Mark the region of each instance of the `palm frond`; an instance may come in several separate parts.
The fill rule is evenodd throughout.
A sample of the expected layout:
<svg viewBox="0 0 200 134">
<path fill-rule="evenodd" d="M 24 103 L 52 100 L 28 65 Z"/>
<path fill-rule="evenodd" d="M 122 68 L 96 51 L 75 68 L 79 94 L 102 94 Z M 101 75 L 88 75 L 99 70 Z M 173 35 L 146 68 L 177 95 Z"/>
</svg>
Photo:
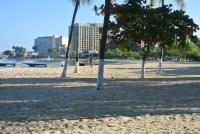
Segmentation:
<svg viewBox="0 0 200 134">
<path fill-rule="evenodd" d="M 150 5 L 153 6 L 155 5 L 156 0 L 150 0 Z"/>
</svg>

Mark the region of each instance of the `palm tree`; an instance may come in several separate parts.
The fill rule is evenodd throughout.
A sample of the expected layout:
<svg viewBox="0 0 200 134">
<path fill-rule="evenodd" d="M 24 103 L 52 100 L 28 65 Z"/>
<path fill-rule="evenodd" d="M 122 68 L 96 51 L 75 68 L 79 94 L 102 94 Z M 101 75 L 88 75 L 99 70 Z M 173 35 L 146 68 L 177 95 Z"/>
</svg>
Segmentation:
<svg viewBox="0 0 200 134">
<path fill-rule="evenodd" d="M 74 73 L 77 73 L 78 75 L 79 71 L 79 47 L 77 43 L 76 50 L 76 57 L 75 68 Z"/>
<path fill-rule="evenodd" d="M 69 55 L 69 50 L 72 39 L 73 30 L 75 22 L 76 17 L 78 10 L 78 9 L 80 5 L 80 3 L 87 4 L 85 3 L 89 4 L 91 4 L 89 3 L 93 0 L 72 0 L 73 3 L 75 3 L 75 6 L 73 15 L 71 25 L 69 36 L 68 44 L 67 49 L 66 55 L 65 59 L 66 57 L 65 61 L 63 71 L 61 75 L 62 78 L 66 78 L 67 70 Z"/>
<path fill-rule="evenodd" d="M 163 73 L 162 69 L 162 65 L 164 52 L 164 46 L 160 46 L 159 58 L 158 69 L 158 73 L 161 73 L 159 74 Z M 175 1 L 181 8 L 182 9 L 186 8 L 185 7 L 185 0 L 175 0 Z M 162 7 L 165 5 L 165 0 L 150 0 L 150 4 L 153 5 L 154 5 L 155 2 L 158 1 L 160 2 Z"/>
<path fill-rule="evenodd" d="M 100 44 L 99 60 L 99 61 L 98 79 L 97 80 L 96 90 L 101 90 L 103 89 L 104 79 L 104 65 L 105 51 L 105 47 L 107 40 L 108 27 L 110 18 L 111 10 L 111 8 L 112 0 L 105 0 L 105 5 L 104 20 L 103 28 Z"/>
</svg>

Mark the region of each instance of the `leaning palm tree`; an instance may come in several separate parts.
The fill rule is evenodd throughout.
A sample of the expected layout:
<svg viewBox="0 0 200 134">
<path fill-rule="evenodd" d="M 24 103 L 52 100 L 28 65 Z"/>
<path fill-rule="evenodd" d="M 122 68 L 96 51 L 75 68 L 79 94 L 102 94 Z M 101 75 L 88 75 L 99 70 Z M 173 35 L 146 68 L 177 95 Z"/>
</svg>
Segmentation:
<svg viewBox="0 0 200 134">
<path fill-rule="evenodd" d="M 159 74 L 163 73 L 162 69 L 162 65 L 164 52 L 164 46 L 161 46 L 160 44 L 160 51 L 158 56 L 159 58 L 158 68 L 158 72 Z M 182 9 L 186 8 L 185 7 L 185 0 L 175 0 L 175 1 L 181 8 Z M 156 1 L 159 1 L 157 2 L 161 3 L 162 8 L 165 4 L 165 0 L 154 0 L 150 0 L 150 4 L 153 5 L 154 5 Z"/>
<path fill-rule="evenodd" d="M 89 3 L 93 0 L 72 0 L 72 1 L 75 5 L 74 11 L 71 24 L 70 30 L 68 43 L 67 50 L 65 58 L 65 61 L 63 71 L 61 75 L 62 78 L 66 78 L 68 63 L 69 58 L 69 54 L 70 44 L 71 44 L 73 31 L 76 17 L 78 9 L 81 3 L 84 4 L 91 4 Z"/>
<path fill-rule="evenodd" d="M 105 4 L 104 17 L 104 21 L 102 34 L 100 44 L 99 60 L 99 61 L 98 79 L 97 80 L 96 90 L 101 90 L 103 89 L 104 79 L 104 65 L 105 51 L 105 47 L 107 40 L 108 27 L 110 18 L 111 10 L 112 0 L 105 0 Z"/>
</svg>

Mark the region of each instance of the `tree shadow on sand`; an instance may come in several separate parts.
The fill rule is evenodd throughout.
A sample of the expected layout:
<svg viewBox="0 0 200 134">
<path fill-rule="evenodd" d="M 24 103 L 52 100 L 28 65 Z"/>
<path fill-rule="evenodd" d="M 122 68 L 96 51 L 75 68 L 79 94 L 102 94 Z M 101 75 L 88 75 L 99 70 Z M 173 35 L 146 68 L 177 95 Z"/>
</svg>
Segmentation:
<svg viewBox="0 0 200 134">
<path fill-rule="evenodd" d="M 2 85 L 0 85 L 0 120 L 9 121 L 38 120 L 61 119 L 66 118 L 70 119 L 91 118 L 95 117 L 97 118 L 110 116 L 114 117 L 119 116 L 129 116 L 129 117 L 148 114 L 153 115 L 183 114 L 200 113 L 200 77 L 185 77 L 181 78 L 149 78 L 144 80 L 136 79 L 126 79 L 106 80 L 105 85 L 105 89 L 100 91 L 94 91 L 96 79 L 90 78 L 85 79 L 83 78 L 66 80 L 57 78 L 26 78 L 4 79 Z"/>
<path fill-rule="evenodd" d="M 163 68 L 164 74 L 161 75 L 166 75 L 168 76 L 173 75 L 171 76 L 176 75 L 200 75 L 200 67 L 165 67 Z M 114 70 L 112 69 L 120 71 L 121 70 L 128 70 L 132 71 L 130 70 L 137 71 L 139 74 L 141 69 L 142 68 L 136 68 L 130 67 L 126 68 L 122 67 L 117 67 L 113 68 L 109 68 L 109 70 Z M 157 72 L 158 68 L 154 67 L 146 67 L 145 70 L 146 68 L 146 73 L 151 72 Z"/>
</svg>

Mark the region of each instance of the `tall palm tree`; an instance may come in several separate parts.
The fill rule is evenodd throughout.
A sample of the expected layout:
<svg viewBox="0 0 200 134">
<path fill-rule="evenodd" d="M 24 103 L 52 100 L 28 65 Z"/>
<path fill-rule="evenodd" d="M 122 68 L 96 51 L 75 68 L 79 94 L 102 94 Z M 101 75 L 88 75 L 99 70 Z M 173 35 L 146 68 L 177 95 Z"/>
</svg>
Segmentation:
<svg viewBox="0 0 200 134">
<path fill-rule="evenodd" d="M 164 52 L 164 46 L 160 46 L 159 58 L 158 69 L 158 73 L 161 73 L 159 74 L 163 73 L 162 69 L 162 65 Z M 180 9 L 184 9 L 185 7 L 185 0 L 173 0 L 182 8 Z M 153 5 L 154 5 L 156 1 L 159 1 L 157 2 L 161 3 L 162 8 L 165 4 L 165 0 L 154 0 L 150 0 L 150 4 Z"/>
<path fill-rule="evenodd" d="M 75 3 L 75 6 L 72 19 L 71 26 L 70 30 L 68 43 L 67 50 L 65 58 L 65 61 L 63 71 L 61 75 L 62 78 L 66 78 L 68 64 L 69 54 L 69 50 L 72 39 L 72 37 L 75 21 L 78 10 L 79 7 L 81 3 L 84 4 L 91 4 L 89 3 L 93 0 L 72 0 L 73 3 Z"/>
<path fill-rule="evenodd" d="M 105 5 L 104 20 L 103 28 L 100 44 L 99 60 L 99 61 L 98 79 L 97 80 L 96 90 L 101 90 L 103 89 L 104 79 L 104 65 L 105 51 L 105 47 L 107 40 L 108 27 L 110 18 L 111 10 L 112 0 L 105 0 Z"/>
</svg>

